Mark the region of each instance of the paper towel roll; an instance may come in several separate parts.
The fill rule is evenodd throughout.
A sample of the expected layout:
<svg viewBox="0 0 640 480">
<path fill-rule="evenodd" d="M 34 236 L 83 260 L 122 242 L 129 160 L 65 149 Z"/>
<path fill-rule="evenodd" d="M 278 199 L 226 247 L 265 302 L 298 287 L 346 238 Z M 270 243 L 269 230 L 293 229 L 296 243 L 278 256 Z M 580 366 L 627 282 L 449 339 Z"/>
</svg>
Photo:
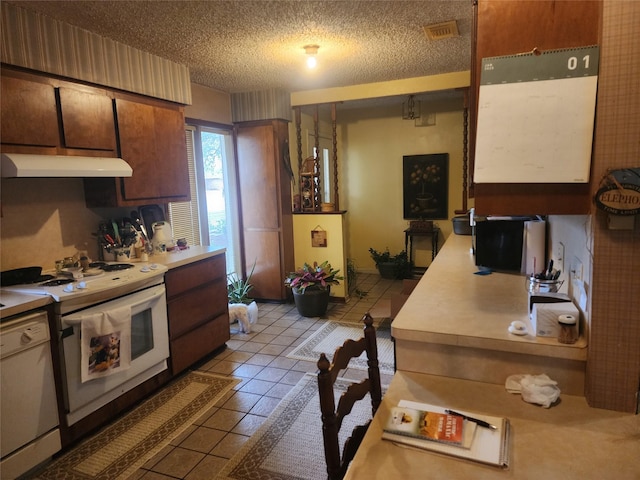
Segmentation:
<svg viewBox="0 0 640 480">
<path fill-rule="evenodd" d="M 522 263 L 522 273 L 529 275 L 541 272 L 545 267 L 545 251 L 546 223 L 543 221 L 525 221 L 523 253 L 524 260 Z"/>
</svg>

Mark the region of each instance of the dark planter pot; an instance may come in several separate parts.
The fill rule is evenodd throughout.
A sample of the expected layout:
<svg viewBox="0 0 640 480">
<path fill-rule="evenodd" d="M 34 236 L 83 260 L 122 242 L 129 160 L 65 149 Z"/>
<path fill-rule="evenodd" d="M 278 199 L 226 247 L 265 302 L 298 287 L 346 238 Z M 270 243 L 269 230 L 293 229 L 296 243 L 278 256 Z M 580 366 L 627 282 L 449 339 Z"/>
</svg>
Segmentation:
<svg viewBox="0 0 640 480">
<path fill-rule="evenodd" d="M 377 267 L 382 278 L 387 279 L 395 279 L 399 277 L 398 266 L 395 262 L 382 262 L 377 264 Z"/>
<path fill-rule="evenodd" d="M 307 317 L 319 317 L 325 315 L 328 305 L 330 293 L 330 288 L 324 289 L 306 289 L 304 294 L 300 293 L 297 288 L 292 289 L 296 307 L 300 315 Z"/>
</svg>

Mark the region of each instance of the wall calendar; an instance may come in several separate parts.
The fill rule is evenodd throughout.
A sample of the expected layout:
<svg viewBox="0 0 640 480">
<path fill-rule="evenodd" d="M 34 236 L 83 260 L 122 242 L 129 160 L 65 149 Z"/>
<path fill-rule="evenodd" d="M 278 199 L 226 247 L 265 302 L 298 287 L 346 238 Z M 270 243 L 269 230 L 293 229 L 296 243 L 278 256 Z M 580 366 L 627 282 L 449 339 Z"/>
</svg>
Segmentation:
<svg viewBox="0 0 640 480">
<path fill-rule="evenodd" d="M 598 45 L 550 51 L 534 51 L 523 54 L 482 59 L 482 70 L 479 93 L 474 178 L 475 183 L 585 183 L 589 182 L 595 112 L 599 57 Z"/>
</svg>

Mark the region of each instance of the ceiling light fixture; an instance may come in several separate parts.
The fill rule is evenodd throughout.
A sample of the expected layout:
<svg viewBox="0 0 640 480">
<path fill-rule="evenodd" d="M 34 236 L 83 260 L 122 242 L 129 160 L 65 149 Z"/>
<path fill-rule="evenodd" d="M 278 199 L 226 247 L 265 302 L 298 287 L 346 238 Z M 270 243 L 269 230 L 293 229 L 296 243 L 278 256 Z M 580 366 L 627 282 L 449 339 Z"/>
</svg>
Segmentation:
<svg viewBox="0 0 640 480">
<path fill-rule="evenodd" d="M 308 68 L 312 69 L 317 66 L 317 60 L 316 56 L 318 52 L 319 45 L 314 44 L 310 44 L 303 47 L 307 56 L 306 63 Z"/>
<path fill-rule="evenodd" d="M 408 100 L 402 104 L 402 118 L 406 120 L 412 120 L 420 118 L 420 101 L 414 100 L 414 95 L 409 95 Z"/>
</svg>

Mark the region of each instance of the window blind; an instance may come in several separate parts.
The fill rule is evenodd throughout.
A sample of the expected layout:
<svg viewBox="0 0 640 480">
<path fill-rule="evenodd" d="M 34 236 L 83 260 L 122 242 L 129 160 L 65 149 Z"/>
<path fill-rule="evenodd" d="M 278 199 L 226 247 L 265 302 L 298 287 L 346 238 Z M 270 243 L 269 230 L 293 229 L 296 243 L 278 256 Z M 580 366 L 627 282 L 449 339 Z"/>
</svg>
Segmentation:
<svg viewBox="0 0 640 480">
<path fill-rule="evenodd" d="M 185 130 L 188 164 L 191 201 L 187 202 L 172 202 L 168 204 L 170 221 L 176 239 L 186 238 L 188 245 L 202 245 L 199 225 L 200 221 L 199 216 L 199 211 L 198 198 L 196 186 L 196 175 L 194 145 L 194 128 L 186 126 Z"/>
</svg>

